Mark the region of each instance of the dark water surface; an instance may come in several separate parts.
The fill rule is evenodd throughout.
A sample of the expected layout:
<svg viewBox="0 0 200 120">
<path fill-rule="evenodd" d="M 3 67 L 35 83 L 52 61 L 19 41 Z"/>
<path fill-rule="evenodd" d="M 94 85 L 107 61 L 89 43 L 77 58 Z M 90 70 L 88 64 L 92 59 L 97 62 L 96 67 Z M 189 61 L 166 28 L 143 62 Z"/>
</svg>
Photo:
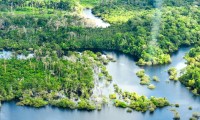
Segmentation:
<svg viewBox="0 0 200 120">
<path fill-rule="evenodd" d="M 117 83 L 123 90 L 134 91 L 141 95 L 161 97 L 165 97 L 172 103 L 179 103 L 180 107 L 175 109 L 180 113 L 181 120 L 188 120 L 190 116 L 191 116 L 193 112 L 200 112 L 200 97 L 196 97 L 190 92 L 182 85 L 178 82 L 174 82 L 172 81 L 168 82 L 168 77 L 167 70 L 171 67 L 175 67 L 179 70 L 185 66 L 185 61 L 183 58 L 184 54 L 189 51 L 189 48 L 181 48 L 178 53 L 177 53 L 172 56 L 172 63 L 168 65 L 156 66 L 142 67 L 138 67 L 132 57 L 124 54 L 113 52 L 104 52 L 114 57 L 118 61 L 114 63 L 110 63 L 107 67 L 109 72 L 113 77 L 113 83 Z M 169 110 L 173 107 L 166 107 L 161 109 L 157 109 L 152 115 L 148 112 L 144 113 L 134 111 L 131 113 L 127 113 L 125 109 L 117 108 L 110 105 L 106 106 L 100 111 L 94 111 L 90 112 L 86 111 L 71 110 L 67 110 L 56 108 L 49 106 L 44 107 L 39 109 L 28 107 L 16 106 L 14 102 L 7 102 L 3 104 L 0 113 L 0 120 L 172 120 L 174 114 Z M 146 86 L 142 86 L 139 84 L 139 80 L 135 74 L 138 70 L 143 69 L 141 68 L 145 69 L 147 74 L 151 77 L 155 75 L 159 77 L 160 81 L 157 83 L 152 81 L 153 84 L 157 86 L 155 90 L 149 90 Z M 188 106 L 192 106 L 193 110 L 188 110 Z"/>
</svg>

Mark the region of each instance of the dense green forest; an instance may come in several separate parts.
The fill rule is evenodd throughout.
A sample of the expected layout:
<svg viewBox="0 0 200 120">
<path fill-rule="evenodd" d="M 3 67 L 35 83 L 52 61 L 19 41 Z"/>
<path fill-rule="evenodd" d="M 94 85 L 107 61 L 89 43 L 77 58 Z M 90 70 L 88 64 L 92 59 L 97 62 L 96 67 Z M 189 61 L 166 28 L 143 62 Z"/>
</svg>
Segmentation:
<svg viewBox="0 0 200 120">
<path fill-rule="evenodd" d="M 75 100 L 85 101 L 87 104 L 81 108 L 84 109 L 89 109 L 91 103 L 87 103 L 93 93 L 94 83 L 95 85 L 94 76 L 96 74 L 101 74 L 101 78 L 105 79 L 110 80 L 110 77 L 107 72 L 103 64 L 107 59 L 103 58 L 100 53 L 97 55 L 90 51 L 86 51 L 81 54 L 76 52 L 68 52 L 67 56 L 59 57 L 60 51 L 53 51 L 51 54 L 45 47 L 38 49 L 35 53 L 36 57 L 28 59 L 17 59 L 17 57 L 13 55 L 12 59 L 0 59 L 0 65 L 1 63 L 0 72 L 0 101 L 5 101 L 14 99 L 19 100 L 18 105 L 28 105 L 36 107 L 40 107 L 45 105 L 50 104 L 61 107 L 68 108 L 75 108 Z M 68 104 L 69 102 L 69 106 L 65 106 L 61 104 Z M 100 69 L 100 71 L 95 71 L 95 69 Z"/>
<path fill-rule="evenodd" d="M 106 20 L 112 23 L 111 27 L 105 29 L 97 28 L 87 28 L 84 23 L 84 18 L 80 17 L 81 12 L 83 7 L 82 7 L 81 3 L 94 3 L 90 1 L 59 1 L 53 0 L 51 1 L 33 1 L 35 2 L 27 1 L 20 2 L 14 1 L 1 1 L 1 16 L 0 29 L 1 27 L 0 36 L 1 34 L 0 43 L 0 48 L 13 49 L 19 50 L 32 48 L 34 49 L 39 46 L 46 44 L 47 47 L 49 43 L 58 44 L 63 50 L 76 49 L 101 49 L 121 51 L 133 55 L 138 61 L 139 66 L 140 65 L 165 64 L 171 61 L 169 55 L 183 45 L 199 44 L 198 40 L 200 35 L 199 30 L 200 29 L 199 22 L 200 11 L 198 7 L 198 1 L 194 2 L 185 2 L 181 1 L 177 2 L 169 1 L 165 1 L 162 8 L 162 12 L 161 21 L 159 26 L 159 32 L 157 33 L 152 32 L 152 23 L 156 16 L 157 11 L 151 0 L 147 3 L 143 2 L 126 2 L 122 1 L 112 2 L 98 2 L 94 9 L 94 13 L 99 16 L 101 16 Z M 115 24 L 116 22 L 122 24 Z M 115 21 L 116 18 L 119 22 Z"/>
<path fill-rule="evenodd" d="M 136 17 L 142 13 L 154 9 L 160 9 L 162 10 L 160 11 L 164 13 L 166 11 L 161 9 L 164 9 L 167 7 L 177 8 L 179 7 L 183 7 L 187 8 L 190 6 L 197 6 L 199 5 L 199 1 L 197 0 L 175 0 L 177 1 L 171 0 L 128 0 L 119 0 L 117 1 L 110 2 L 103 4 L 99 5 L 94 7 L 94 13 L 99 16 L 103 17 L 103 19 L 112 23 L 119 24 L 125 22 L 134 17 Z M 187 11 L 186 9 L 185 11 Z"/>
<path fill-rule="evenodd" d="M 181 82 L 191 90 L 194 94 L 199 95 L 200 93 L 200 47 L 194 47 L 196 48 L 192 48 L 189 53 L 185 56 L 185 58 L 187 61 L 187 65 L 186 69 L 183 73 L 183 75 L 179 78 Z"/>
</svg>

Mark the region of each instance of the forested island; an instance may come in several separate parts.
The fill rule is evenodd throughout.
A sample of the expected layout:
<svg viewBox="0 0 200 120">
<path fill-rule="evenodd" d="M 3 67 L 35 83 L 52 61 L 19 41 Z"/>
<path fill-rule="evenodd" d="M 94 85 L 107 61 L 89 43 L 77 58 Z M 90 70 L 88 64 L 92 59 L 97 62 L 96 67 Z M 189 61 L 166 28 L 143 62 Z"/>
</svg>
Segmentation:
<svg viewBox="0 0 200 120">
<path fill-rule="evenodd" d="M 188 54 L 186 54 L 185 58 L 187 61 L 187 66 L 185 70 L 183 71 L 183 75 L 179 78 L 182 83 L 186 86 L 196 95 L 200 95 L 200 47 L 198 46 L 199 47 L 195 47 L 190 50 Z"/>
<path fill-rule="evenodd" d="M 17 105 L 40 108 L 48 105 L 68 109 L 75 109 L 92 111 L 93 110 L 99 110 L 110 103 L 117 107 L 124 108 L 129 112 L 136 111 L 153 113 L 158 108 L 179 106 L 178 103 L 172 103 L 164 96 L 158 97 L 141 95 L 135 92 L 123 90 L 116 84 L 112 82 L 113 78 L 106 66 L 117 61 L 111 56 L 104 54 L 104 51 L 113 51 L 128 55 L 132 57 L 136 63 L 140 67 L 169 65 L 173 60 L 171 56 L 180 50 L 180 48 L 189 47 L 191 48 L 189 52 L 185 54 L 186 66 L 184 69 L 178 70 L 174 67 L 168 69 L 169 79 L 182 84 L 190 90 L 195 96 L 199 97 L 200 93 L 200 19 L 200 0 L 103 0 L 0 0 L 0 97 L 0 102 L 15 101 Z M 132 72 L 140 79 L 139 83 L 141 87 L 145 86 L 152 91 L 158 88 L 155 86 L 167 78 L 161 78 L 147 74 L 145 69 Z M 86 17 L 83 12 L 91 8 L 92 14 L 108 23 L 110 25 L 105 27 L 97 26 L 94 21 Z M 106 95 L 100 90 L 111 85 L 113 91 Z M 7 50 L 13 54 L 8 58 L 2 54 Z M 19 54 L 26 57 L 19 58 Z M 33 57 L 27 57 L 32 53 Z"/>
</svg>

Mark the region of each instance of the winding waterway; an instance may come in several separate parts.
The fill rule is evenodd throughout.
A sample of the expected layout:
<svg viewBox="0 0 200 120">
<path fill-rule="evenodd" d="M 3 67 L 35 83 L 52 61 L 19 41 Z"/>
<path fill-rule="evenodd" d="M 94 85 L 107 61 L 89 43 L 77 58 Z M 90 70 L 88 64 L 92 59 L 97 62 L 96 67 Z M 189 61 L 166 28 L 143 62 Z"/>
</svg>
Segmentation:
<svg viewBox="0 0 200 120">
<path fill-rule="evenodd" d="M 83 12 L 83 16 L 87 19 L 91 20 L 93 22 L 96 27 L 105 28 L 109 27 L 110 25 L 110 24 L 104 21 L 100 18 L 95 16 L 92 14 L 92 10 L 90 9 L 84 9 Z"/>
<path fill-rule="evenodd" d="M 180 115 L 182 120 L 188 120 L 191 116 L 193 112 L 200 112 L 200 97 L 196 97 L 179 82 L 169 81 L 167 71 L 171 67 L 175 67 L 180 70 L 186 66 L 183 57 L 187 51 L 191 48 L 181 48 L 178 52 L 172 55 L 172 63 L 168 65 L 157 66 L 153 66 L 141 67 L 137 66 L 135 62 L 131 56 L 125 54 L 114 52 L 108 52 L 104 51 L 107 55 L 113 56 L 116 62 L 112 62 L 107 65 L 107 68 L 110 74 L 113 78 L 113 83 L 117 83 L 122 90 L 134 91 L 141 95 L 161 97 L 165 97 L 172 103 L 179 103 L 181 107 L 176 108 Z M 103 107 L 101 111 L 96 110 L 91 112 L 86 111 L 72 110 L 61 109 L 49 106 L 38 109 L 30 107 L 22 106 L 16 106 L 16 102 L 4 102 L 0 110 L 0 120 L 173 120 L 173 113 L 169 110 L 173 107 L 167 107 L 160 109 L 156 109 L 154 113 L 147 112 L 143 113 L 134 111 L 131 113 L 127 113 L 125 109 L 117 108 L 110 104 Z M 139 84 L 140 80 L 135 74 L 139 69 L 145 69 L 146 73 L 151 77 L 155 75 L 160 79 L 160 82 L 151 82 L 156 86 L 156 90 L 151 90 L 146 87 Z M 4 58 L 3 55 L 12 53 L 4 51 L 0 54 L 0 58 Z M 112 92 L 112 87 L 108 87 L 104 92 Z M 188 110 L 188 106 L 192 106 L 193 110 Z M 90 15 L 91 11 L 85 13 Z"/>
</svg>

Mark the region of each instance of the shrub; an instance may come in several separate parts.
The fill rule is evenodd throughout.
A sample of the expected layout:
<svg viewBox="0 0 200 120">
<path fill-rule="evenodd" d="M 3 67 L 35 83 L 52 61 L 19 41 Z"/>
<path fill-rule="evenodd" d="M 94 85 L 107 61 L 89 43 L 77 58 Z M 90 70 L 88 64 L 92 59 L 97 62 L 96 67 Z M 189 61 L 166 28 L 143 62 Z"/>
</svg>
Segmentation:
<svg viewBox="0 0 200 120">
<path fill-rule="evenodd" d="M 175 107 L 179 107 L 179 104 L 175 104 Z"/>
<path fill-rule="evenodd" d="M 37 108 L 45 106 L 49 103 L 45 101 L 41 98 L 24 98 L 23 100 L 17 103 L 17 105 L 21 105 L 21 106 L 25 105 L 30 106 L 37 107 Z"/>
<path fill-rule="evenodd" d="M 180 116 L 178 112 L 175 112 L 174 115 L 173 119 L 176 120 L 180 120 Z"/>
<path fill-rule="evenodd" d="M 132 111 L 132 109 L 128 108 L 127 111 L 129 113 L 133 112 Z"/>
<path fill-rule="evenodd" d="M 51 105 L 59 107 L 66 108 L 74 109 L 76 107 L 74 102 L 70 100 L 67 98 L 62 98 L 64 99 L 56 100 L 52 101 L 51 104 Z"/>
<path fill-rule="evenodd" d="M 159 82 L 159 80 L 157 76 L 153 76 L 153 81 Z"/>
<path fill-rule="evenodd" d="M 88 111 L 92 110 L 95 110 L 97 108 L 91 103 L 88 102 L 90 101 L 86 100 L 83 99 L 79 101 L 77 107 L 79 110 L 90 110 Z"/>
<path fill-rule="evenodd" d="M 169 78 L 170 80 L 174 80 L 177 81 L 178 80 L 177 76 L 177 72 L 176 68 L 172 67 L 172 69 L 171 67 L 168 71 L 169 76 L 170 74 Z"/>
<path fill-rule="evenodd" d="M 135 74 L 140 78 L 142 78 L 145 74 L 145 70 L 143 69 L 139 71 Z"/>
<path fill-rule="evenodd" d="M 155 108 L 151 107 L 149 109 L 150 112 L 154 112 L 155 110 Z"/>
<path fill-rule="evenodd" d="M 124 102 L 119 100 L 115 100 L 115 106 L 117 107 L 126 108 L 127 106 L 128 105 Z"/>
<path fill-rule="evenodd" d="M 111 99 L 116 99 L 116 94 L 110 94 L 109 97 Z"/>
<path fill-rule="evenodd" d="M 155 85 L 151 84 L 147 87 L 150 89 L 155 89 Z"/>
<path fill-rule="evenodd" d="M 199 119 L 200 117 L 200 112 L 195 112 L 192 114 L 192 118 L 193 117 L 197 119 Z"/>
</svg>

